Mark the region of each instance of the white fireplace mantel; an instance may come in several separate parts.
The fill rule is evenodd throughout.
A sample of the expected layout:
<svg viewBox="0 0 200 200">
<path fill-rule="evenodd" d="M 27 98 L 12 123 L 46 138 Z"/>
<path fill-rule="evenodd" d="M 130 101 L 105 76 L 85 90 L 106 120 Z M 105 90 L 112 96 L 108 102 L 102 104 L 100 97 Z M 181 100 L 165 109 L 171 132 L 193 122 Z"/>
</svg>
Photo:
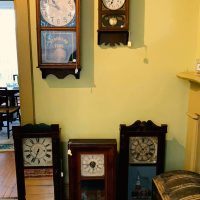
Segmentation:
<svg viewBox="0 0 200 200">
<path fill-rule="evenodd" d="M 177 74 L 177 78 L 178 77 L 182 79 L 186 79 L 186 80 L 200 84 L 200 74 L 199 74 L 196 72 L 181 72 Z"/>
<path fill-rule="evenodd" d="M 187 136 L 185 152 L 185 168 L 188 170 L 194 171 L 200 173 L 200 74 L 199 74 L 195 72 L 182 72 L 177 74 L 178 79 L 179 78 L 184 79 L 190 82 L 190 89 L 189 93 L 188 114 L 187 112 L 188 117 Z"/>
</svg>

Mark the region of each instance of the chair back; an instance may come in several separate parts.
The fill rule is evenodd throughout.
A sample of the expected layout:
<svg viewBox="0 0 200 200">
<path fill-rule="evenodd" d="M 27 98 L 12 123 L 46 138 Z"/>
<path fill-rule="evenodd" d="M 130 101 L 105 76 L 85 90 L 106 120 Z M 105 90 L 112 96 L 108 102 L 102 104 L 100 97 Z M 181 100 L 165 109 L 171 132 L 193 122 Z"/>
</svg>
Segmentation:
<svg viewBox="0 0 200 200">
<path fill-rule="evenodd" d="M 9 96 L 7 90 L 7 88 L 5 87 L 0 87 L 0 107 L 9 107 Z"/>
</svg>

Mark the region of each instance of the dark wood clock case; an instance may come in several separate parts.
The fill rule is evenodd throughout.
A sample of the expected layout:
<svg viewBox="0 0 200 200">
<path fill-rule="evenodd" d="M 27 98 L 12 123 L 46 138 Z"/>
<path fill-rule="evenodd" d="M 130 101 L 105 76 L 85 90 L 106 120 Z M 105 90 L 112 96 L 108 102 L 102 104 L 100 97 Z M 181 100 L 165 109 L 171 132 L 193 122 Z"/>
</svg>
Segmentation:
<svg viewBox="0 0 200 200">
<path fill-rule="evenodd" d="M 117 10 L 113 10 L 106 8 L 102 0 L 97 0 L 99 1 L 98 6 L 98 45 L 104 44 L 107 45 L 113 46 L 123 44 L 123 45 L 127 45 L 129 36 L 129 0 L 126 0 L 123 6 Z M 113 17 L 117 19 L 117 23 L 114 25 L 110 25 L 109 23 L 109 19 Z"/>
<path fill-rule="evenodd" d="M 73 0 L 75 4 L 75 15 L 72 21 L 76 25 L 71 25 L 69 21 L 69 25 L 59 26 L 48 24 L 44 19 L 41 14 L 41 10 L 45 9 L 40 5 L 42 0 L 36 0 L 36 16 L 37 36 L 37 40 L 38 62 L 38 67 L 42 73 L 42 78 L 44 79 L 51 74 L 56 76 L 57 78 L 62 79 L 69 75 L 73 75 L 77 79 L 81 78 L 80 77 L 81 66 L 80 61 L 80 0 Z M 58 47 L 61 43 L 56 43 L 56 38 L 60 38 L 64 40 L 65 43 L 60 45 L 66 46 L 65 58 L 69 53 L 66 49 L 72 44 L 76 47 L 74 52 L 70 52 L 70 57 L 68 61 L 59 62 L 49 61 L 43 61 L 43 55 L 44 53 L 42 49 L 43 44 L 45 43 L 47 47 L 45 51 L 46 57 L 50 57 L 52 54 L 52 49 L 48 49 L 50 45 L 48 44 L 55 42 L 54 46 Z M 74 43 L 70 41 L 74 39 L 70 39 L 63 36 L 63 38 L 60 35 L 69 34 L 72 34 L 75 33 L 75 37 L 76 39 Z M 47 1 L 50 5 L 49 7 L 53 6 L 54 7 L 58 7 L 58 11 L 60 9 L 57 5 L 57 1 Z M 49 35 L 52 33 L 52 36 L 45 36 L 49 39 L 44 42 L 43 39 L 44 37 L 42 34 L 43 32 L 50 33 Z M 57 35 L 53 41 L 53 34 Z M 64 54 L 61 51 L 59 54 L 60 55 Z M 68 3 L 73 1 L 65 1 Z M 64 15 L 63 19 L 66 17 Z M 59 33 L 63 33 L 61 34 L 59 35 Z M 67 44 L 70 43 L 70 45 Z M 53 16 L 52 19 L 53 21 Z"/>
<path fill-rule="evenodd" d="M 68 156 L 69 176 L 69 199 L 72 200 L 93 199 L 98 200 L 96 199 L 109 200 L 115 200 L 116 196 L 115 194 L 116 190 L 116 164 L 117 148 L 117 144 L 115 139 L 70 139 L 68 145 L 71 152 L 71 155 Z M 103 154 L 105 158 L 105 165 L 104 167 L 105 171 L 103 176 L 83 176 L 81 173 L 81 166 L 80 168 L 81 162 L 81 154 Z M 85 193 L 86 197 L 83 196 Z"/>
<path fill-rule="evenodd" d="M 62 199 L 61 178 L 61 169 L 60 148 L 60 132 L 59 125 L 57 124 L 48 125 L 44 124 L 26 124 L 28 125 L 20 126 L 14 126 L 13 129 L 14 146 L 15 150 L 15 154 L 16 174 L 17 182 L 18 200 L 26 200 L 26 196 L 25 175 L 25 169 L 31 169 L 31 167 L 26 167 L 24 166 L 22 142 L 23 138 L 34 138 L 47 137 L 52 138 L 52 159 L 53 166 L 48 168 L 51 168 L 53 172 L 53 187 L 54 199 L 56 200 L 60 200 Z M 33 169 L 42 169 L 43 167 L 36 167 Z"/>
<path fill-rule="evenodd" d="M 165 150 L 165 140 L 167 129 L 167 125 L 163 124 L 160 126 L 155 125 L 152 121 L 141 121 L 139 120 L 129 126 L 122 124 L 120 126 L 120 143 L 119 166 L 119 175 L 118 194 L 119 200 L 138 199 L 136 200 L 145 199 L 151 199 L 151 194 L 144 194 L 148 190 L 143 191 L 142 187 L 147 187 L 147 181 L 149 185 L 148 192 L 152 192 L 152 176 L 159 174 L 164 172 Z M 157 138 L 157 161 L 150 163 L 146 162 L 142 163 L 130 163 L 129 159 L 129 141 L 130 137 L 145 137 L 143 138 L 150 137 Z M 136 176 L 136 170 L 138 171 Z M 150 177 L 148 173 L 151 173 Z M 139 148 L 143 148 L 142 146 Z"/>
</svg>

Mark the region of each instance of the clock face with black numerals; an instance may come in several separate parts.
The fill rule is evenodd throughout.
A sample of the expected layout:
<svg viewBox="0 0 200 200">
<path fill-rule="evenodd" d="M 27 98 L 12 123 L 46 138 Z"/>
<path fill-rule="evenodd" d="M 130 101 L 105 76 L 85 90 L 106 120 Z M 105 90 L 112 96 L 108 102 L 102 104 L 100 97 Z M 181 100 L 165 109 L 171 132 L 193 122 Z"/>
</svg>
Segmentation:
<svg viewBox="0 0 200 200">
<path fill-rule="evenodd" d="M 42 137 L 40 138 L 23 138 L 23 150 L 24 166 L 27 167 L 47 166 L 52 166 L 52 138 L 46 137 Z"/>
<path fill-rule="evenodd" d="M 125 1 L 126 0 L 102 0 L 104 5 L 106 5 L 104 6 L 111 10 L 115 10 L 119 9 L 124 5 Z"/>
<path fill-rule="evenodd" d="M 81 175 L 84 176 L 103 176 L 104 174 L 104 154 L 81 154 Z"/>
<path fill-rule="evenodd" d="M 129 140 L 129 163 L 156 163 L 157 161 L 157 152 L 158 138 L 156 137 L 149 137 L 142 136 L 144 137 L 130 137 Z"/>
<path fill-rule="evenodd" d="M 41 14 L 45 21 L 54 26 L 58 26 L 58 27 L 67 25 L 68 24 L 71 22 L 75 15 L 76 10 L 75 8 L 75 4 L 74 0 L 48 0 L 50 1 L 44 0 L 40 0 L 40 6 Z"/>
</svg>

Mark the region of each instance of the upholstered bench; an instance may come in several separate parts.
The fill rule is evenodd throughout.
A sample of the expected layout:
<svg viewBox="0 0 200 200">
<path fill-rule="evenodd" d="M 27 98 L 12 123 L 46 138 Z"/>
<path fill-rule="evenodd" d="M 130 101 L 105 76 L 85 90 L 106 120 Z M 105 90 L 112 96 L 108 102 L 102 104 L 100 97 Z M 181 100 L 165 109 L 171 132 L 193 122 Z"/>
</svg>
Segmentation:
<svg viewBox="0 0 200 200">
<path fill-rule="evenodd" d="M 200 200 L 200 174 L 195 173 L 193 172 L 182 170 L 175 170 L 177 171 L 172 171 L 166 172 L 157 176 L 153 178 L 153 200 Z"/>
</svg>

